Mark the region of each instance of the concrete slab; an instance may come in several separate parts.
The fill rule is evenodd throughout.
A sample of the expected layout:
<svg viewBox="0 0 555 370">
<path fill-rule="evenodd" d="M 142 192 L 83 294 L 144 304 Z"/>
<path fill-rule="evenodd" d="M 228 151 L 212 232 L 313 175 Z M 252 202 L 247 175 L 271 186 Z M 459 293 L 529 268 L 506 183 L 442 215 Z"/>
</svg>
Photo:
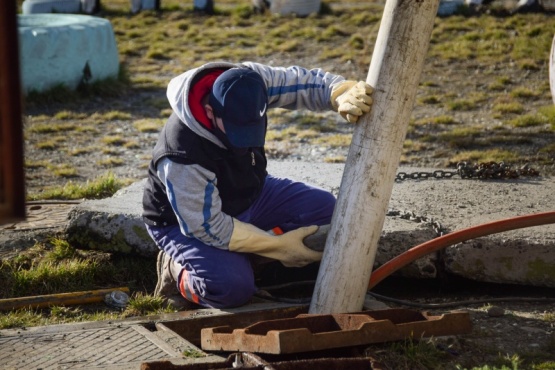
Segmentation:
<svg viewBox="0 0 555 370">
<path fill-rule="evenodd" d="M 512 180 L 489 180 L 463 179 L 456 176 L 449 179 L 407 179 L 394 184 L 390 205 L 393 212 L 386 218 L 376 257 L 374 269 L 410 248 L 428 241 L 437 236 L 436 230 L 439 224 L 448 233 L 481 224 L 524 215 L 553 211 L 555 202 L 555 178 L 523 178 Z M 454 274 L 481 281 L 555 287 L 555 224 L 499 233 L 448 247 L 444 253 L 425 256 L 398 272 L 402 275 L 421 278 L 432 278 L 437 276 L 437 269 L 443 269 Z M 137 253 L 148 256 L 155 256 L 157 249 L 146 233 L 140 217 L 143 180 L 119 191 L 111 198 L 84 202 L 71 208 L 66 232 L 73 244 L 94 249 L 103 246 L 113 251 Z M 344 164 L 270 161 L 269 172 L 275 176 L 307 182 L 329 190 L 337 195 L 340 187 Z M 399 168 L 399 172 L 432 172 L 438 169 Z"/>
<path fill-rule="evenodd" d="M 463 179 L 456 176 L 449 179 L 404 180 L 394 184 L 389 208 L 393 210 L 409 211 L 418 217 L 436 221 L 448 232 L 456 231 L 481 224 L 519 216 L 555 210 L 555 178 L 523 178 L 511 180 L 489 180 Z M 480 281 L 555 287 L 555 224 L 541 226 L 505 232 L 458 244 L 446 249 L 444 257 L 428 256 L 428 260 L 422 259 L 404 269 L 404 276 L 435 277 L 434 264 L 440 264 L 445 271 L 464 277 Z M 433 235 L 425 236 L 425 231 L 430 232 L 430 224 L 408 223 L 399 218 L 387 217 L 380 242 L 375 267 L 384 263 L 408 248 L 432 239 Z M 286 176 L 320 185 L 335 192 L 339 190 L 343 168 L 343 164 L 324 164 L 279 162 L 271 164 L 271 172 L 276 175 Z M 413 173 L 424 172 L 432 173 L 438 169 L 422 168 L 399 168 L 399 172 Z M 417 234 L 420 227 L 424 230 Z"/>
<path fill-rule="evenodd" d="M 30 248 L 38 242 L 45 240 L 55 235 L 63 233 L 67 225 L 68 218 L 68 214 L 75 205 L 80 203 L 80 201 L 34 201 L 26 203 L 26 219 L 22 221 L 0 225 L 0 260 L 12 258 L 16 256 L 20 251 Z"/>
</svg>

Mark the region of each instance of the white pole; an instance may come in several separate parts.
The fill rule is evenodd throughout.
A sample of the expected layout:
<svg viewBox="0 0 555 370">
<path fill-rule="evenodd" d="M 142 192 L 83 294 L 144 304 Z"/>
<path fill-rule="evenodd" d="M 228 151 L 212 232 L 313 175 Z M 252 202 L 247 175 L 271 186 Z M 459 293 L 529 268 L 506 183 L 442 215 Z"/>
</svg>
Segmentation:
<svg viewBox="0 0 555 370">
<path fill-rule="evenodd" d="M 419 81 L 439 3 L 439 0 L 387 0 L 366 82 L 375 88 L 373 95 L 374 101 L 371 112 L 362 117 L 355 128 L 325 249 L 309 311 L 309 313 L 322 314 L 354 312 L 362 309 L 365 296 L 397 169 Z"/>
<path fill-rule="evenodd" d="M 555 36 L 554 36 L 550 55 L 549 68 L 549 76 L 550 86 L 552 97 L 554 103 L 555 105 Z"/>
</svg>

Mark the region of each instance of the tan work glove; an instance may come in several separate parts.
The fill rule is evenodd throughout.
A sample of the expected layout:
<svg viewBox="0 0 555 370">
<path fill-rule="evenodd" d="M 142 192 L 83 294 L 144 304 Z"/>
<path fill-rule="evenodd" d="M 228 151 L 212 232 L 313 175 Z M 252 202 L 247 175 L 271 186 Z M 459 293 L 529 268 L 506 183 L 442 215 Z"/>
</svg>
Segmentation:
<svg viewBox="0 0 555 370">
<path fill-rule="evenodd" d="M 302 267 L 310 263 L 318 261 L 322 259 L 322 253 L 314 251 L 306 247 L 303 243 L 303 239 L 308 236 L 313 234 L 318 230 L 318 226 L 303 227 L 286 233 L 281 235 L 272 235 L 250 224 L 233 219 L 234 227 L 229 246 L 229 250 L 234 252 L 251 253 L 281 261 L 282 264 L 287 267 Z"/>
<path fill-rule="evenodd" d="M 370 111 L 373 100 L 371 95 L 374 89 L 363 81 L 358 82 L 350 80 L 346 80 L 332 87 L 331 96 L 331 102 L 334 109 L 344 118 L 351 123 L 356 123 L 361 115 Z"/>
</svg>

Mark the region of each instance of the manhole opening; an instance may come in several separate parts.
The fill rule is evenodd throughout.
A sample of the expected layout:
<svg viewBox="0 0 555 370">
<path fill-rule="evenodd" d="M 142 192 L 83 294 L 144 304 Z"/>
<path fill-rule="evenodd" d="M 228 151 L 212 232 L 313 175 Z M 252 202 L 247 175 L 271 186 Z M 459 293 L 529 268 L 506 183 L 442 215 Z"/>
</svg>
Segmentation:
<svg viewBox="0 0 555 370">
<path fill-rule="evenodd" d="M 234 313 L 231 315 L 211 316 L 201 317 L 195 316 L 195 312 L 191 310 L 191 317 L 181 320 L 163 322 L 159 322 L 154 325 L 159 329 L 164 330 L 170 330 L 199 348 L 201 347 L 201 330 L 205 328 L 223 326 L 228 326 L 232 328 L 240 328 L 262 321 L 296 317 L 298 315 L 308 313 L 308 306 L 297 306 L 284 308 L 251 312 L 246 312 Z"/>
<path fill-rule="evenodd" d="M 158 330 L 155 323 L 153 322 L 147 322 L 149 323 L 144 323 L 140 325 L 151 332 L 155 332 L 158 331 Z"/>
</svg>

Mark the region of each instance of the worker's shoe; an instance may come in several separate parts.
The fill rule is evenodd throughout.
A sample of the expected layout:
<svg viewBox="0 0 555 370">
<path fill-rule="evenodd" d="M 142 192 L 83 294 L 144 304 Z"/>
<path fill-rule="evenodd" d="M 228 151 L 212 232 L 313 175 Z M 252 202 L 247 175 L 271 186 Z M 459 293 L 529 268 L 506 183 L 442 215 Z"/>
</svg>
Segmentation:
<svg viewBox="0 0 555 370">
<path fill-rule="evenodd" d="M 172 260 L 171 257 L 162 251 L 160 251 L 157 258 L 157 269 L 158 281 L 154 293 L 155 297 L 161 297 L 165 302 L 165 303 L 178 310 L 197 308 L 198 306 L 184 298 L 179 291 L 177 281 L 182 268 L 179 264 Z"/>
</svg>

